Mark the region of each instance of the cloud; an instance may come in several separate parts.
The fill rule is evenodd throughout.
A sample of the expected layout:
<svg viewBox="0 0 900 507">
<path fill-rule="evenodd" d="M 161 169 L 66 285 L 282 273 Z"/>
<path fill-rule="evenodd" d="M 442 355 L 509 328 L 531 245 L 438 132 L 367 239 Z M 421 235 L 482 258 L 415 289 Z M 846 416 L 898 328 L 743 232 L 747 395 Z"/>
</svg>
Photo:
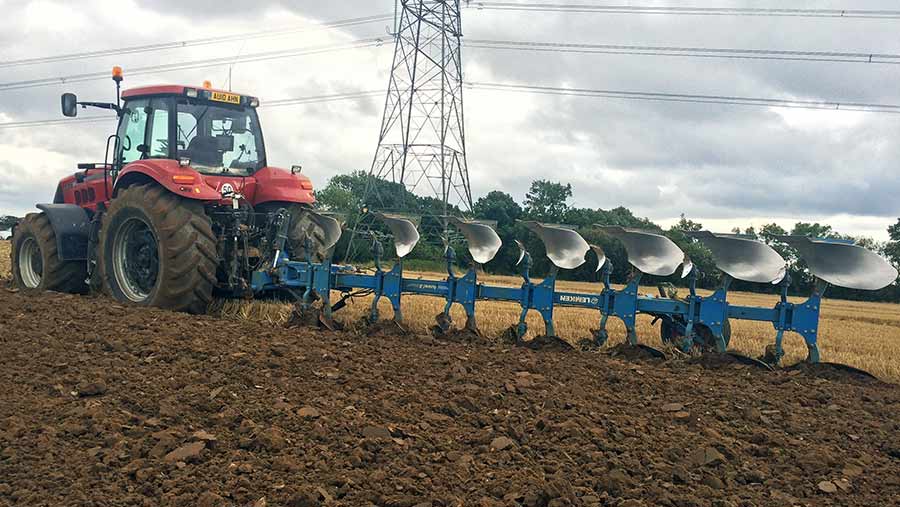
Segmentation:
<svg viewBox="0 0 900 507">
<path fill-rule="evenodd" d="M 785 110 L 705 104 L 686 104 L 509 93 L 465 88 L 469 171 L 476 198 L 498 188 L 521 200 L 531 181 L 540 178 L 573 183 L 576 205 L 609 208 L 623 205 L 655 220 L 670 220 L 681 213 L 717 226 L 774 220 L 793 221 L 833 220 L 844 232 L 885 236 L 884 229 L 896 221 L 900 184 L 895 169 L 900 163 L 899 124 L 893 115 Z M 893 84 L 896 66 L 521 52 L 464 48 L 466 80 L 605 89 L 807 99 L 900 103 L 900 93 Z M 77 3 L 43 0 L 6 2 L 0 25 L 0 60 L 5 60 L 247 32 L 387 13 L 394 9 L 391 1 L 300 2 L 288 0 L 251 3 L 227 0 L 190 2 L 89 0 Z M 884 21 L 803 19 L 511 13 L 465 9 L 463 30 L 467 39 L 521 40 L 775 49 L 895 52 L 893 25 Z M 336 173 L 369 168 L 375 149 L 384 99 L 378 98 L 260 110 L 271 162 L 283 166 L 301 163 L 319 187 Z M 112 123 L 0 130 L 3 164 L 0 168 L 0 211 L 20 213 L 51 196 L 57 179 L 73 172 L 77 162 L 100 161 Z M 282 36 L 78 61 L 3 69 L 2 82 L 102 71 L 117 63 L 126 69 L 126 87 L 164 82 L 227 84 L 228 66 L 133 76 L 129 68 L 306 46 L 338 44 L 364 37 L 386 36 L 384 22 L 338 30 L 319 30 Z M 386 88 L 393 47 L 386 46 L 235 65 L 232 87 L 268 100 Z M 1 121 L 23 121 L 59 117 L 59 93 L 71 90 L 86 100 L 111 100 L 113 83 L 104 80 L 0 92 Z M 890 1 L 867 2 L 866 8 L 893 8 Z M 821 7 L 820 3 L 800 2 L 796 7 Z"/>
</svg>

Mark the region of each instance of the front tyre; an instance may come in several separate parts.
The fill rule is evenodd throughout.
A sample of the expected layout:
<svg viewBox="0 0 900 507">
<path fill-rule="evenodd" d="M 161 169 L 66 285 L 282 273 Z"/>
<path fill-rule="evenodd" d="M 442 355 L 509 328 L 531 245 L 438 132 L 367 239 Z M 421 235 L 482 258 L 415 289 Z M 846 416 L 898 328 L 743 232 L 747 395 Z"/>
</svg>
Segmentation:
<svg viewBox="0 0 900 507">
<path fill-rule="evenodd" d="M 155 184 L 133 186 L 122 190 L 112 201 L 103 219 L 100 237 L 100 270 L 105 289 L 116 299 L 123 302 L 197 314 L 206 312 L 216 280 L 217 257 L 215 236 L 212 231 L 210 220 L 200 202 L 181 198 Z"/>
<path fill-rule="evenodd" d="M 10 254 L 13 278 L 16 287 L 20 289 L 43 290 L 71 293 L 85 293 L 88 287 L 86 281 L 86 261 L 62 261 L 59 257 L 56 236 L 48 217 L 43 213 L 33 213 L 26 216 L 18 225 L 12 238 L 12 246 Z"/>
</svg>

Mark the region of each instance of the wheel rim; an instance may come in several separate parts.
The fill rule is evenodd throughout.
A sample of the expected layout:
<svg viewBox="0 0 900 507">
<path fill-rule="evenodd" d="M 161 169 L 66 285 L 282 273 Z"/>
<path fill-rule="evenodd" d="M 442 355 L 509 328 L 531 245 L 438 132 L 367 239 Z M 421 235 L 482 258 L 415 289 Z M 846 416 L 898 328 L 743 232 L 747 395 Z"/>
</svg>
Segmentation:
<svg viewBox="0 0 900 507">
<path fill-rule="evenodd" d="M 112 257 L 114 275 L 118 285 L 125 297 L 134 302 L 143 302 L 147 300 L 156 284 L 159 268 L 158 243 L 155 235 L 150 227 L 144 220 L 137 218 L 129 218 L 119 229 L 114 239 Z"/>
<path fill-rule="evenodd" d="M 43 262 L 40 249 L 34 237 L 28 237 L 23 242 L 20 248 L 19 257 L 19 271 L 21 279 L 24 285 L 29 288 L 38 288 L 42 282 L 43 266 Z"/>
</svg>

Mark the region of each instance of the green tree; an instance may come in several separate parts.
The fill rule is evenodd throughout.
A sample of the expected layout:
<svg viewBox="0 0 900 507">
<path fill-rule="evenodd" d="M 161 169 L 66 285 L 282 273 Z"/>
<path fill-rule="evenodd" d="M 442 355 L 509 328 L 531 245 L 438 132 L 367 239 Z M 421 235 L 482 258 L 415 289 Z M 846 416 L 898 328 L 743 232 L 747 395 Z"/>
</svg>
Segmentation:
<svg viewBox="0 0 900 507">
<path fill-rule="evenodd" d="M 900 242 L 900 218 L 898 218 L 897 224 L 893 225 L 888 228 L 888 232 L 892 241 L 896 241 Z"/>
<path fill-rule="evenodd" d="M 618 207 L 611 210 L 602 212 L 603 218 L 596 223 L 604 225 L 627 227 L 661 231 L 662 229 L 656 224 L 646 218 L 636 217 L 631 210 L 623 207 Z"/>
<path fill-rule="evenodd" d="M 525 214 L 528 218 L 545 222 L 561 222 L 569 208 L 567 201 L 573 196 L 571 184 L 563 184 L 546 180 L 537 180 L 532 183 L 530 189 L 526 195 L 524 210 Z"/>
<path fill-rule="evenodd" d="M 797 222 L 791 231 L 791 235 L 798 236 L 803 236 L 815 238 L 838 238 L 840 235 L 836 233 L 830 225 L 815 223 L 811 223 Z"/>
<path fill-rule="evenodd" d="M 689 219 L 682 213 L 680 216 L 680 220 L 675 224 L 674 229 L 680 231 L 686 231 L 695 232 L 703 230 L 703 226 L 701 223 L 693 221 Z"/>
<path fill-rule="evenodd" d="M 884 249 L 884 253 L 896 267 L 900 268 L 900 220 L 899 218 L 897 224 L 893 225 L 888 228 L 888 232 L 890 236 L 891 241 L 887 243 Z"/>
<path fill-rule="evenodd" d="M 574 226 L 580 228 L 588 228 L 592 227 L 596 224 L 604 224 L 606 217 L 606 212 L 602 210 L 597 210 L 586 208 L 569 208 L 564 215 L 563 220 L 563 224 Z"/>
<path fill-rule="evenodd" d="M 319 205 L 322 209 L 334 211 L 347 212 L 358 209 L 360 203 L 358 201 L 357 196 L 354 192 L 352 186 L 343 184 L 349 181 L 336 181 L 337 177 L 330 180 L 328 185 L 320 190 L 316 191 L 316 198 Z"/>
<path fill-rule="evenodd" d="M 493 191 L 477 200 L 473 210 L 476 217 L 483 219 L 496 221 L 500 229 L 508 228 L 514 226 L 516 220 L 522 217 L 522 209 L 509 194 L 499 191 Z"/>
<path fill-rule="evenodd" d="M 371 177 L 364 171 L 355 171 L 350 173 L 337 175 L 331 178 L 326 186 L 315 193 L 320 207 L 333 211 L 351 214 L 358 214 L 368 207 L 400 209 L 415 211 L 423 207 L 425 199 L 420 198 L 409 192 L 402 185 Z M 366 194 L 370 202 L 362 202 Z"/>
<path fill-rule="evenodd" d="M 744 229 L 742 229 L 739 227 L 734 227 L 731 232 L 734 234 L 750 236 L 756 238 L 760 237 L 755 227 L 751 226 Z"/>
</svg>

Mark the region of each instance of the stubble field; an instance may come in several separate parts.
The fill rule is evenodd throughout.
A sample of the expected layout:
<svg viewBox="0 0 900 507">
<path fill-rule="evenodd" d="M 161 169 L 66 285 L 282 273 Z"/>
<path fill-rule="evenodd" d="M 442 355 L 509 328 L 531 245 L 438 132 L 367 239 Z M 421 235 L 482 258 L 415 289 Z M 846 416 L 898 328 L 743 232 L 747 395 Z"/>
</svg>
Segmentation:
<svg viewBox="0 0 900 507">
<path fill-rule="evenodd" d="M 865 370 L 887 381 L 900 382 L 900 305 L 825 299 L 821 315 L 819 345 L 823 361 L 843 363 Z M 267 324 L 282 324 L 289 318 L 291 305 L 267 302 L 219 302 L 214 311 L 222 316 L 249 320 Z M 760 356 L 767 345 L 774 343 L 775 331 L 769 323 L 733 321 L 732 349 L 754 357 Z M 478 326 L 486 337 L 498 337 L 518 320 L 520 309 L 515 303 L 479 302 L 477 306 Z M 572 344 L 591 336 L 591 330 L 598 326 L 599 313 L 588 310 L 563 308 L 556 311 L 555 321 L 557 333 Z M 403 298 L 403 309 L 406 325 L 412 332 L 422 334 L 434 325 L 434 318 L 443 308 L 443 302 L 435 298 L 409 296 Z M 352 326 L 368 313 L 371 298 L 360 298 L 336 315 L 337 320 Z M 731 292 L 728 300 L 733 304 L 773 307 L 778 301 L 778 296 L 749 293 Z M 785 339 L 786 365 L 806 358 L 806 347 L 800 335 L 788 334 Z M 642 343 L 661 347 L 658 326 L 652 326 L 650 317 L 642 316 L 638 322 L 638 334 Z M 579 282 L 558 282 L 558 289 L 598 294 L 600 284 Z M 9 277 L 9 241 L 0 241 L 0 278 Z M 486 275 L 479 278 L 483 282 L 499 285 L 518 286 L 522 281 L 515 277 Z M 624 326 L 618 321 L 610 320 L 610 347 L 620 343 L 624 340 Z M 543 323 L 533 311 L 528 320 L 530 338 L 543 332 Z M 408 273 L 413 277 L 439 279 L 443 275 L 432 273 Z M 383 300 L 380 307 L 382 317 L 391 317 L 390 304 Z M 465 319 L 460 307 L 453 310 L 454 322 L 462 324 Z M 655 288 L 644 287 L 642 293 L 655 294 Z M 803 298 L 791 298 L 799 302 Z"/>
</svg>

